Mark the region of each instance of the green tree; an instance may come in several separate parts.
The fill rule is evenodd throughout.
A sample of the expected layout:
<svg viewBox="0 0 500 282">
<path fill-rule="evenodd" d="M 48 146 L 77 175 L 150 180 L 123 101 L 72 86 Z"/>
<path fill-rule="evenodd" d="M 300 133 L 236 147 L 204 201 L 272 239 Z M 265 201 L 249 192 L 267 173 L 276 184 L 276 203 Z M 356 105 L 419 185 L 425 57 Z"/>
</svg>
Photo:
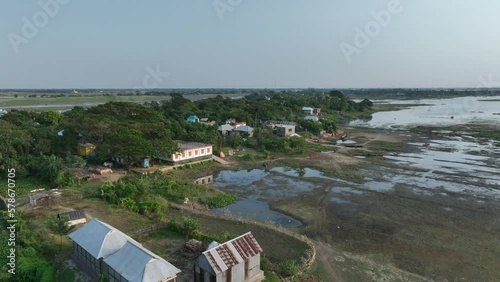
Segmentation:
<svg viewBox="0 0 500 282">
<path fill-rule="evenodd" d="M 240 147 L 243 143 L 243 139 L 240 133 L 235 131 L 230 134 L 228 141 L 229 145 L 235 148 Z"/>
<path fill-rule="evenodd" d="M 59 249 L 63 248 L 62 247 L 62 235 L 66 235 L 75 227 L 68 224 L 69 218 L 69 216 L 63 216 L 57 219 L 54 215 L 54 217 L 49 219 L 48 222 L 48 226 L 51 231 L 60 236 L 60 244 Z"/>
</svg>

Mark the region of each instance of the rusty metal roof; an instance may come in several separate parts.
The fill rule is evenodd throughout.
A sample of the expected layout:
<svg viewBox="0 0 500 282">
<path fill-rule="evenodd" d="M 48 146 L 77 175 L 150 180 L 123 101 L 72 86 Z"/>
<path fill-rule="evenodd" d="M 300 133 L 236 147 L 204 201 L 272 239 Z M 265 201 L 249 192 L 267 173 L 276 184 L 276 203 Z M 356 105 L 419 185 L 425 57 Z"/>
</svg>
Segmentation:
<svg viewBox="0 0 500 282">
<path fill-rule="evenodd" d="M 214 248 L 208 250 L 202 253 L 206 258 L 216 273 L 221 273 L 234 266 L 245 261 L 249 258 L 261 253 L 263 250 L 250 232 L 249 232 L 241 236 L 226 242 Z"/>
</svg>

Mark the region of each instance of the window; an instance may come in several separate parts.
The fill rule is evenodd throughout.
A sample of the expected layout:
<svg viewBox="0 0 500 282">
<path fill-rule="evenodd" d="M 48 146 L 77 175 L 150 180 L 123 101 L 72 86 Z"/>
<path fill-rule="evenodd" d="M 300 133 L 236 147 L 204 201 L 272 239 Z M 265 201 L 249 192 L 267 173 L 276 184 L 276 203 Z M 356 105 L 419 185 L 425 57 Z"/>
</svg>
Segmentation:
<svg viewBox="0 0 500 282">
<path fill-rule="evenodd" d="M 182 153 L 182 158 L 185 158 L 186 156 L 185 152 Z"/>
<path fill-rule="evenodd" d="M 211 148 L 207 148 L 207 153 L 210 153 L 211 152 Z"/>
<path fill-rule="evenodd" d="M 205 154 L 205 149 L 201 149 L 201 154 Z"/>
<path fill-rule="evenodd" d="M 189 158 L 190 157 L 192 156 L 192 152 L 190 150 L 188 153 Z"/>
<path fill-rule="evenodd" d="M 195 155 L 198 155 L 199 151 L 197 150 L 195 150 Z"/>
</svg>

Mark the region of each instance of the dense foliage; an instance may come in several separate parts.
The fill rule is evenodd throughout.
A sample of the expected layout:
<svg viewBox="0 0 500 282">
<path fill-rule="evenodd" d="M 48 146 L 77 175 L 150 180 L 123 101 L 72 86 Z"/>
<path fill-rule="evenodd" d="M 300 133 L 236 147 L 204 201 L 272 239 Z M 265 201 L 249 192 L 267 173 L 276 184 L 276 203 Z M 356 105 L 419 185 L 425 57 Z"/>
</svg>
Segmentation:
<svg viewBox="0 0 500 282">
<path fill-rule="evenodd" d="M 167 201 L 182 204 L 187 198 L 193 201 L 198 200 L 200 204 L 205 204 L 212 208 L 224 207 L 232 203 L 237 200 L 236 196 L 215 191 L 188 181 L 176 179 L 169 176 L 158 174 L 148 177 L 144 177 L 132 175 L 126 177 L 115 183 L 109 182 L 105 182 L 101 187 L 99 194 L 101 198 L 113 204 L 119 205 L 131 211 L 146 215 L 151 218 L 161 219 L 166 215 L 168 206 Z"/>
<path fill-rule="evenodd" d="M 301 92 L 273 92 L 265 91 L 249 95 L 239 99 L 225 98 L 221 96 L 197 101 L 192 101 L 177 93 L 170 93 L 170 99 L 160 103 L 154 102 L 144 105 L 122 102 L 113 102 L 88 108 L 77 107 L 63 114 L 55 111 L 50 111 L 41 113 L 12 110 L 0 117 L 0 169 L 15 168 L 18 177 L 34 176 L 52 186 L 71 185 L 72 181 L 71 175 L 63 173 L 66 168 L 83 166 L 87 162 L 99 164 L 117 157 L 124 159 L 126 168 L 132 166 L 145 157 L 166 157 L 178 149 L 175 140 L 195 141 L 214 144 L 216 152 L 226 145 L 235 148 L 246 146 L 263 151 L 302 152 L 304 145 L 304 140 L 279 138 L 266 128 L 257 129 L 264 120 L 284 120 L 298 122 L 301 130 L 316 134 L 322 131 L 332 132 L 336 130 L 337 119 L 346 112 L 362 112 L 371 108 L 372 103 L 365 99 L 357 104 L 339 91 L 324 92 L 312 90 L 305 90 Z M 227 138 L 217 132 L 218 125 L 231 118 L 245 122 L 256 129 L 253 139 L 236 132 Z M 88 142 L 97 146 L 94 154 L 83 159 L 75 156 L 78 142 Z M 319 122 L 303 120 L 307 114 L 301 110 L 305 106 L 322 108 Z M 190 114 L 216 121 L 214 125 L 208 125 L 201 123 L 191 123 L 185 120 Z"/>
<path fill-rule="evenodd" d="M 16 216 L 16 264 L 15 275 L 12 275 L 7 272 L 7 261 L 8 247 L 7 242 L 9 235 L 7 232 L 7 215 L 4 211 L 0 219 L 0 252 L 3 256 L 0 258 L 1 268 L 0 281 L 25 282 L 50 282 L 55 281 L 55 273 L 56 269 L 52 261 L 57 251 L 47 238 L 47 234 L 32 231 L 29 220 L 26 220 L 24 215 L 19 213 Z"/>
</svg>

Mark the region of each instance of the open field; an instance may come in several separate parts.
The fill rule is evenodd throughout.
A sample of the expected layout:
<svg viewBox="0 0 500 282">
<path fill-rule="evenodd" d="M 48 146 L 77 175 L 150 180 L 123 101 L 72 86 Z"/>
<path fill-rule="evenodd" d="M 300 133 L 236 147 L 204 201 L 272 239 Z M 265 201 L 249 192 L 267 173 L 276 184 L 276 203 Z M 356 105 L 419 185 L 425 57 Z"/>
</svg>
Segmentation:
<svg viewBox="0 0 500 282">
<path fill-rule="evenodd" d="M 100 95 L 96 96 L 84 95 L 70 95 L 67 97 L 47 97 L 25 98 L 22 94 L 17 98 L 0 98 L 0 108 L 5 110 L 14 109 L 37 110 L 43 111 L 48 110 L 61 110 L 70 109 L 76 106 L 86 107 L 106 103 L 112 101 L 132 102 L 141 104 L 145 102 L 169 100 L 170 96 L 166 95 L 162 96 L 145 95 L 137 96 L 106 96 Z M 216 94 L 200 94 L 198 95 L 184 95 L 185 98 L 193 100 L 199 100 L 217 96 Z M 223 94 L 223 97 L 238 98 L 244 96 L 241 94 Z"/>
</svg>

